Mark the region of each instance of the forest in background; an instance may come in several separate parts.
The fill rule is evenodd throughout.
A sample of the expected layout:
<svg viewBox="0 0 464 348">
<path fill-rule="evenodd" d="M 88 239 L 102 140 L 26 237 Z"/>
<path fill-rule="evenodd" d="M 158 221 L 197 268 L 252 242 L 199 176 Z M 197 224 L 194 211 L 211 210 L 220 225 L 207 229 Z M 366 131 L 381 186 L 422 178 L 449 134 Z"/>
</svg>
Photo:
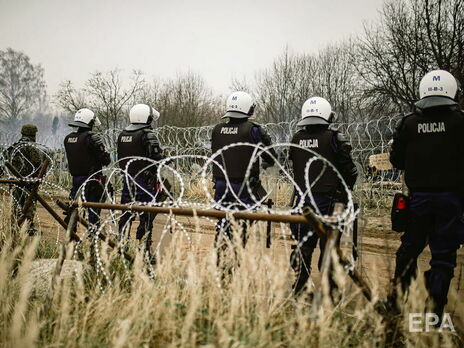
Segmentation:
<svg viewBox="0 0 464 348">
<path fill-rule="evenodd" d="M 417 98 L 418 85 L 422 76 L 432 69 L 446 69 L 462 82 L 464 78 L 464 0 L 397 0 L 384 2 L 378 22 L 364 25 L 363 34 L 337 43 L 330 43 L 315 54 L 305 53 L 305 47 L 300 47 L 296 50 L 285 48 L 272 64 L 250 76 L 230 81 L 230 90 L 244 90 L 250 92 L 257 100 L 257 121 L 263 123 L 288 122 L 299 117 L 301 106 L 306 99 L 315 95 L 322 96 L 330 101 L 337 112 L 339 122 L 363 122 L 381 117 L 410 111 Z M 91 73 L 82 86 L 77 86 L 71 81 L 63 81 L 57 93 L 48 96 L 43 67 L 39 64 L 33 64 L 27 54 L 8 48 L 0 51 L 0 123 L 4 132 L 16 131 L 22 123 L 34 122 L 45 137 L 67 131 L 66 126 L 73 113 L 80 108 L 87 107 L 95 111 L 105 129 L 120 128 L 127 124 L 127 111 L 135 103 L 149 103 L 162 113 L 157 126 L 197 127 L 215 123 L 224 110 L 225 95 L 218 95 L 206 82 L 205 77 L 190 71 L 165 80 L 146 76 L 140 69 L 130 72 L 113 69 Z"/>
</svg>

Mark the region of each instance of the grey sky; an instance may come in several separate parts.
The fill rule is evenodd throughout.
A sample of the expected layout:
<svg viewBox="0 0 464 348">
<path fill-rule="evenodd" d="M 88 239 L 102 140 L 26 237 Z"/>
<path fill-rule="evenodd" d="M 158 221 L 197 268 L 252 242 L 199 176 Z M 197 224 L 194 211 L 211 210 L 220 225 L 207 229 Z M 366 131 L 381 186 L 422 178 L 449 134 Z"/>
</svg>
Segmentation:
<svg viewBox="0 0 464 348">
<path fill-rule="evenodd" d="M 287 44 L 292 52 L 315 52 L 327 44 L 361 32 L 363 21 L 376 21 L 383 0 L 349 0 L 345 1 L 317 0 L 262 0 L 248 1 L 198 0 L 194 1 L 162 0 L 0 0 L 0 50 L 9 47 L 23 51 L 31 57 L 32 61 L 43 65 L 49 92 L 54 94 L 60 82 L 69 78 L 79 85 L 88 78 L 91 72 L 119 67 L 128 73 L 131 69 L 141 69 L 148 76 L 169 77 L 189 69 L 202 75 L 216 92 L 226 93 L 233 77 L 252 79 L 255 72 L 268 66 L 277 55 L 281 53 Z"/>
</svg>

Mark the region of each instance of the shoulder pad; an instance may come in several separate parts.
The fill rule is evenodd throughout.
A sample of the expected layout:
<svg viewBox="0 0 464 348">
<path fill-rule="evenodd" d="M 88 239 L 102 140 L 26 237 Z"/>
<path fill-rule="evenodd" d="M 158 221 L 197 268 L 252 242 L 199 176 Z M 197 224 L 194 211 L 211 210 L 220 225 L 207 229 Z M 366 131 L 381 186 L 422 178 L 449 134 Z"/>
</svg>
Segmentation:
<svg viewBox="0 0 464 348">
<path fill-rule="evenodd" d="M 216 124 L 213 128 L 213 130 L 217 129 L 225 125 L 227 125 L 227 123 L 225 122 L 221 122 L 223 123 Z"/>
<path fill-rule="evenodd" d="M 349 142 L 349 140 L 345 135 L 345 134 L 340 132 L 336 132 L 337 141 L 340 142 Z"/>
<path fill-rule="evenodd" d="M 252 121 L 248 121 L 251 123 L 255 126 L 260 127 L 262 126 L 256 122 Z"/>
<path fill-rule="evenodd" d="M 259 133 L 261 136 L 268 137 L 270 140 L 270 136 L 268 132 L 265 128 L 258 124 L 254 123 L 253 124 L 252 129 L 256 127 L 258 129 Z"/>
<path fill-rule="evenodd" d="M 396 127 L 401 127 L 401 126 L 406 120 L 408 118 L 416 114 L 416 112 L 411 112 L 409 113 L 408 113 L 402 116 L 396 123 Z"/>
<path fill-rule="evenodd" d="M 157 136 L 155 132 L 151 130 L 149 130 L 145 132 L 146 135 L 148 139 L 156 139 L 157 141 Z"/>
<path fill-rule="evenodd" d="M 158 143 L 158 139 L 156 133 L 151 129 L 145 129 L 144 132 L 147 141 L 154 142 Z"/>
<path fill-rule="evenodd" d="M 91 132 L 93 131 L 89 131 L 88 134 L 88 135 L 90 138 L 91 142 L 95 143 L 93 144 L 99 144 L 97 145 L 103 144 L 103 139 L 101 135 L 102 134 Z"/>
</svg>

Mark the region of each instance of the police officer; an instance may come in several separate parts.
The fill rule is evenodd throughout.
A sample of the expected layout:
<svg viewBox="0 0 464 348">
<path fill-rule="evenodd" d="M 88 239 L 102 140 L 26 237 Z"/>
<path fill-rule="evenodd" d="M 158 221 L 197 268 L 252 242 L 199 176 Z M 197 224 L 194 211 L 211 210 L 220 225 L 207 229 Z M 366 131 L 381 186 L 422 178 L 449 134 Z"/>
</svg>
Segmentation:
<svg viewBox="0 0 464 348">
<path fill-rule="evenodd" d="M 44 155 L 42 153 L 34 144 L 36 140 L 36 135 L 38 130 L 36 126 L 32 124 L 24 124 L 21 129 L 21 136 L 20 140 L 8 148 L 7 153 L 13 167 L 24 177 L 29 178 L 33 178 L 37 176 L 41 166 Z M 13 198 L 16 204 L 13 209 L 15 215 L 17 219 L 22 215 L 23 207 L 26 201 L 30 190 L 35 186 L 26 184 L 24 187 L 15 186 L 13 190 Z M 36 202 L 34 200 L 25 213 L 25 217 L 29 224 L 28 235 L 34 235 L 38 233 L 34 227 L 34 219 L 36 208 Z"/>
<path fill-rule="evenodd" d="M 105 179 L 101 172 L 103 166 L 109 165 L 111 161 L 110 155 L 106 150 L 101 135 L 92 131 L 93 127 L 101 124 L 94 112 L 86 108 L 78 110 L 75 114 L 74 120 L 68 124 L 75 129 L 65 137 L 64 144 L 69 170 L 72 177 L 72 187 L 70 193 L 70 200 L 76 199 L 80 187 L 92 176 L 92 179 L 86 182 L 84 194 L 86 201 L 91 202 L 100 202 L 102 198 Z M 92 233 L 98 227 L 99 221 L 100 210 L 92 208 L 88 210 L 88 219 L 91 226 L 89 232 Z M 69 214 L 64 221 L 69 222 Z"/>
<path fill-rule="evenodd" d="M 152 162 L 141 159 L 134 159 L 129 157 L 143 157 L 152 160 L 159 161 L 165 158 L 163 151 L 160 146 L 156 135 L 152 127 L 152 122 L 157 120 L 160 116 L 159 112 L 149 105 L 143 104 L 137 104 L 131 108 L 129 113 L 130 125 L 119 134 L 117 146 L 119 165 L 125 172 L 124 182 L 121 200 L 122 204 L 133 202 L 151 202 L 158 198 L 157 193 L 157 165 Z M 155 214 L 144 212 L 140 214 L 140 222 L 136 232 L 136 239 L 140 241 L 146 236 L 146 244 L 145 248 L 150 258 L 151 238 Z M 126 211 L 121 217 L 119 221 L 119 232 L 122 237 L 126 228 L 130 228 L 131 223 L 135 219 L 135 215 L 130 212 Z"/>
<path fill-rule="evenodd" d="M 266 195 L 260 181 L 260 158 L 254 158 L 255 147 L 242 145 L 230 147 L 214 158 L 221 167 L 213 164 L 214 200 L 223 206 L 242 210 L 253 206 Z M 249 120 L 255 109 L 255 102 L 247 92 L 239 91 L 231 94 L 228 98 L 226 104 L 226 114 L 221 118 L 229 120 L 215 126 L 212 132 L 211 146 L 213 154 L 225 147 L 237 143 L 261 144 L 265 146 L 271 145 L 271 138 L 260 125 Z M 226 219 L 220 219 L 217 224 L 217 231 L 216 242 L 218 246 L 224 236 L 230 239 L 232 237 L 229 224 Z M 274 165 L 274 158 L 266 153 L 261 155 L 263 169 Z M 272 155 L 277 158 L 275 151 L 271 150 Z M 244 243 L 247 232 L 243 231 Z M 227 186 L 226 175 L 231 186 Z M 251 169 L 246 173 L 251 161 Z"/>
<path fill-rule="evenodd" d="M 294 134 L 291 143 L 297 145 L 291 147 L 289 151 L 289 158 L 292 162 L 294 179 L 301 192 L 295 190 L 298 205 L 303 200 L 303 205 L 312 207 L 315 211 L 319 210 L 321 214 L 330 214 L 335 200 L 346 200 L 341 181 L 335 172 L 328 164 L 324 164 L 322 160 L 316 160 L 311 163 L 306 173 L 306 169 L 308 162 L 318 155 L 324 158 L 337 168 L 348 187 L 352 189 L 356 181 L 357 175 L 357 170 L 351 156 L 351 145 L 344 135 L 336 130 L 331 128 L 330 124 L 334 121 L 335 115 L 328 101 L 320 97 L 312 97 L 303 104 L 301 118 L 297 125 L 302 128 Z M 310 275 L 312 255 L 319 240 L 320 254 L 318 265 L 320 269 L 325 248 L 326 240 L 314 234 L 306 224 L 291 224 L 292 237 L 298 242 L 291 255 L 291 264 L 296 273 L 297 277 L 293 287 L 295 294 L 300 294 L 305 287 Z M 310 198 L 310 192 L 314 200 L 315 208 Z M 315 154 L 308 151 L 306 149 L 312 150 Z M 311 187 L 307 187 L 306 183 L 309 183 Z"/>
<path fill-rule="evenodd" d="M 394 282 L 401 285 L 402 291 L 406 292 L 417 271 L 417 258 L 428 244 L 432 255 L 429 270 L 425 272 L 425 281 L 433 311 L 441 318 L 447 301 L 447 295 L 456 265 L 456 252 L 459 247 L 459 235 L 462 230 L 464 159 L 464 116 L 458 105 L 458 82 L 448 71 L 436 70 L 425 74 L 419 85 L 420 100 L 415 104 L 416 109 L 400 121 L 394 133 L 390 161 L 395 167 L 404 171 L 405 181 L 410 193 L 409 218 L 405 232 L 401 238 L 401 245 L 397 252 Z M 391 302 L 397 298 L 396 287 L 390 297 Z"/>
</svg>

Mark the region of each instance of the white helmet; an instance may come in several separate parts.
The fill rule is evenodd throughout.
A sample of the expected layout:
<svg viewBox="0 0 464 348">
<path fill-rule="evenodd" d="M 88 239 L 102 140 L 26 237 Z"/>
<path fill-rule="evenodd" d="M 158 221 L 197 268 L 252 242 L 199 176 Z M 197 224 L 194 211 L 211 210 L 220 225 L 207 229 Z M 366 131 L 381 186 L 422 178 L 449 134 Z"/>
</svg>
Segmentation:
<svg viewBox="0 0 464 348">
<path fill-rule="evenodd" d="M 75 127 L 88 128 L 92 128 L 94 124 L 95 125 L 97 126 L 101 125 L 101 123 L 99 119 L 95 115 L 93 111 L 87 108 L 83 108 L 78 110 L 75 114 L 74 119 L 73 121 L 69 123 L 69 126 Z"/>
<path fill-rule="evenodd" d="M 153 121 L 159 119 L 160 113 L 156 110 L 150 106 L 146 104 L 136 104 L 130 109 L 129 116 L 130 122 L 133 124 L 149 124 Z"/>
<path fill-rule="evenodd" d="M 253 115 L 256 104 L 250 94 L 242 91 L 238 91 L 231 94 L 228 98 L 226 104 L 226 114 L 221 118 L 247 118 Z"/>
<path fill-rule="evenodd" d="M 326 99 L 319 97 L 311 97 L 304 103 L 302 107 L 301 114 L 302 119 L 297 123 L 297 126 L 301 126 L 321 124 L 327 124 L 332 123 L 335 117 L 335 113 L 332 110 L 330 103 Z"/>
<path fill-rule="evenodd" d="M 458 91 L 458 85 L 457 81 L 454 76 L 450 73 L 444 70 L 435 70 L 426 74 L 422 79 L 419 86 L 420 99 L 431 96 L 442 96 L 454 99 Z"/>
</svg>

